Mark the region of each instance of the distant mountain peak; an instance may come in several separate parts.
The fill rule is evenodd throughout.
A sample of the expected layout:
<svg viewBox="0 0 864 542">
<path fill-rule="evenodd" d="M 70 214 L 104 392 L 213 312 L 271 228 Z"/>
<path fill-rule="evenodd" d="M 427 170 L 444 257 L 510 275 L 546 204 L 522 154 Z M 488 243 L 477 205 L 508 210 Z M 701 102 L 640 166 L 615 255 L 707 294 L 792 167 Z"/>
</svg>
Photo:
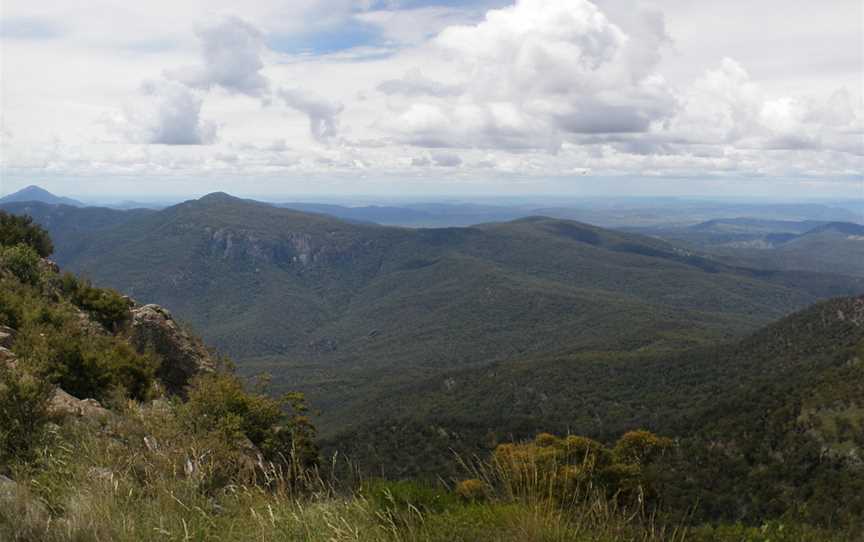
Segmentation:
<svg viewBox="0 0 864 542">
<path fill-rule="evenodd" d="M 81 207 L 86 206 L 81 202 L 70 198 L 57 196 L 46 190 L 36 185 L 30 185 L 18 191 L 8 195 L 0 199 L 0 203 L 25 202 L 40 202 L 50 204 L 60 204 Z"/>
<path fill-rule="evenodd" d="M 237 197 L 227 193 L 219 191 L 219 192 L 210 193 L 198 199 L 197 202 L 205 204 L 226 203 L 233 203 L 250 202 L 254 201 Z"/>
</svg>

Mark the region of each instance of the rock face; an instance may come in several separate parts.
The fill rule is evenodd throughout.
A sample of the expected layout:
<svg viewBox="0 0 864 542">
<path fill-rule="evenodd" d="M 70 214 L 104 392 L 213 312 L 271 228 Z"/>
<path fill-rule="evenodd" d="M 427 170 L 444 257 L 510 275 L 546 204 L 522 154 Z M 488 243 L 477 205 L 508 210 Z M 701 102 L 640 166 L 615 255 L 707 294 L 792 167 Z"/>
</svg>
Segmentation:
<svg viewBox="0 0 864 542">
<path fill-rule="evenodd" d="M 57 416 L 73 416 L 91 419 L 106 417 L 111 415 L 110 411 L 101 406 L 99 402 L 93 399 L 79 399 L 71 395 L 58 387 L 50 400 L 48 409 L 51 414 Z"/>
<path fill-rule="evenodd" d="M 162 363 L 157 373 L 157 377 L 171 394 L 183 395 L 185 387 L 194 376 L 202 372 L 213 372 L 214 362 L 204 346 L 180 327 L 167 310 L 157 305 L 151 304 L 132 308 L 132 316 L 127 332 L 131 344 L 140 352 L 153 351 L 162 358 Z"/>
</svg>

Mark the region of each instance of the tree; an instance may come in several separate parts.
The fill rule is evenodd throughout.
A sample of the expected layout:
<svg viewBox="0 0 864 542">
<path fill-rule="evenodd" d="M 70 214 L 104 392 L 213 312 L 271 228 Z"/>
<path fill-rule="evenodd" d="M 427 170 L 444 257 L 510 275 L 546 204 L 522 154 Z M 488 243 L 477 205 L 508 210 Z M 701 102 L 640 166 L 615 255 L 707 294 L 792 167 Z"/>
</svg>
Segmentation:
<svg viewBox="0 0 864 542">
<path fill-rule="evenodd" d="M 33 219 L 29 216 L 19 216 L 0 211 L 0 245 L 9 246 L 24 244 L 34 249 L 40 257 L 49 257 L 53 252 L 54 248 L 49 234 L 39 225 L 33 223 Z"/>
</svg>

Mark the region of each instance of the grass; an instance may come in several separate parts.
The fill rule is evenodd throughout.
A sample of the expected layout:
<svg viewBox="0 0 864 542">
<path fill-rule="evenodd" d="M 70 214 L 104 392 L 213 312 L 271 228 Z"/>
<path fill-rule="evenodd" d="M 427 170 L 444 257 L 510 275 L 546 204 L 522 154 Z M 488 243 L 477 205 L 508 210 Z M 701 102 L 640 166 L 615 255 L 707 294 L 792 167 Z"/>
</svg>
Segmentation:
<svg viewBox="0 0 864 542">
<path fill-rule="evenodd" d="M 475 462 L 468 474 L 481 477 L 490 490 L 480 499 L 467 499 L 450 490 L 451 484 L 369 480 L 359 476 L 337 479 L 328 474 L 337 471 L 332 465 L 306 471 L 300 479 L 284 475 L 285 471 L 267 463 L 233 470 L 227 477 L 222 471 L 225 451 L 215 442 L 181 432 L 171 404 L 159 403 L 146 406 L 130 401 L 118 414 L 103 420 L 69 420 L 46 431 L 34 461 L 12 465 L 10 473 L 18 481 L 17 490 L 0 498 L 0 540 L 28 542 L 118 542 L 146 540 L 195 541 L 436 541 L 524 541 L 683 540 L 684 531 L 659 528 L 641 512 L 621 507 L 598 492 L 562 505 L 547 494 L 544 481 L 538 476 L 533 487 L 526 477 L 515 478 L 491 462 Z"/>
</svg>

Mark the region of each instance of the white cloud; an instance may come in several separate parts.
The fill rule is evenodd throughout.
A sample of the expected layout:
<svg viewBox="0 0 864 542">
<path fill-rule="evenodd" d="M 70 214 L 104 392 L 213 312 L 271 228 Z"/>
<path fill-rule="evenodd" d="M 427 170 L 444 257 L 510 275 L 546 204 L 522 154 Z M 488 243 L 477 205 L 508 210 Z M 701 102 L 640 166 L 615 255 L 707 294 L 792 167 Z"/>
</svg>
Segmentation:
<svg viewBox="0 0 864 542">
<path fill-rule="evenodd" d="M 401 95 L 410 97 L 423 96 L 445 97 L 450 96 L 460 96 L 465 90 L 464 86 L 459 84 L 448 84 L 435 81 L 424 76 L 419 69 L 409 71 L 404 77 L 397 79 L 389 79 L 384 81 L 377 86 L 377 90 L 387 95 Z"/>
<path fill-rule="evenodd" d="M 681 110 L 658 135 L 670 135 L 670 139 L 687 143 L 733 145 L 738 147 L 771 150 L 798 150 L 802 149 L 827 150 L 860 154 L 864 151 L 864 110 L 860 101 L 856 104 L 846 89 L 836 90 L 826 101 L 810 96 L 786 96 L 768 97 L 760 85 L 755 82 L 741 64 L 726 57 L 718 69 L 709 70 L 684 93 Z"/>
<path fill-rule="evenodd" d="M 215 142 L 217 138 L 217 127 L 214 123 L 201 119 L 202 98 L 183 84 L 174 81 L 159 80 L 145 82 L 142 88 L 142 98 L 129 105 L 120 113 L 109 119 L 109 128 L 120 133 L 131 143 L 140 143 L 174 145 L 203 145 Z"/>
<path fill-rule="evenodd" d="M 401 114 L 389 125 L 404 141 L 423 146 L 437 146 L 556 150 L 570 134 L 646 132 L 654 122 L 671 116 L 676 102 L 662 77 L 652 72 L 666 30 L 656 19 L 650 20 L 652 30 L 643 32 L 644 39 L 627 35 L 588 0 L 520 0 L 512 7 L 489 11 L 480 24 L 452 26 L 443 30 L 434 40 L 428 53 L 440 72 L 459 74 L 457 83 L 437 83 L 410 72 L 402 81 L 387 81 L 382 89 L 412 97 L 453 98 L 448 100 L 415 100 L 405 104 Z M 442 90 L 459 88 L 465 93 L 447 92 Z"/>
<path fill-rule="evenodd" d="M 356 0 L 251 0 L 245 3 L 211 0 L 132 2 L 67 0 L 7 0 L 0 45 L 3 51 L 3 127 L 15 137 L 0 132 L 0 175 L 109 177 L 127 175 L 198 179 L 221 175 L 244 179 L 267 178 L 302 185 L 343 176 L 353 191 L 363 192 L 375 177 L 422 183 L 430 192 L 478 179 L 492 186 L 516 177 L 528 185 L 591 171 L 591 178 L 689 176 L 696 180 L 732 176 L 759 178 L 813 176 L 834 182 L 859 178 L 864 165 L 864 117 L 861 99 L 860 1 L 838 0 L 821 10 L 782 1 L 700 3 L 663 0 L 522 0 L 485 14 L 463 6 L 404 9 L 405 3 Z M 734 32 L 719 31 L 716 20 L 736 20 Z M 113 135 L 106 137 L 104 118 L 110 114 Z M 782 28 L 775 25 L 778 10 L 785 14 Z M 156 80 L 141 92 L 140 80 Z"/>
<path fill-rule="evenodd" d="M 193 88 L 210 89 L 217 86 L 230 92 L 245 94 L 252 96 L 264 96 L 268 91 L 268 80 L 260 73 L 265 65 L 261 57 L 265 49 L 263 34 L 255 27 L 237 16 L 225 16 L 199 28 L 197 34 L 201 44 L 202 64 L 174 70 L 167 70 L 166 76 L 179 81 Z"/>
<path fill-rule="evenodd" d="M 284 102 L 288 106 L 307 115 L 309 120 L 309 132 L 316 141 L 325 142 L 337 136 L 339 129 L 339 116 L 344 108 L 341 104 L 331 102 L 303 90 L 282 88 L 278 91 L 278 95 Z"/>
</svg>

